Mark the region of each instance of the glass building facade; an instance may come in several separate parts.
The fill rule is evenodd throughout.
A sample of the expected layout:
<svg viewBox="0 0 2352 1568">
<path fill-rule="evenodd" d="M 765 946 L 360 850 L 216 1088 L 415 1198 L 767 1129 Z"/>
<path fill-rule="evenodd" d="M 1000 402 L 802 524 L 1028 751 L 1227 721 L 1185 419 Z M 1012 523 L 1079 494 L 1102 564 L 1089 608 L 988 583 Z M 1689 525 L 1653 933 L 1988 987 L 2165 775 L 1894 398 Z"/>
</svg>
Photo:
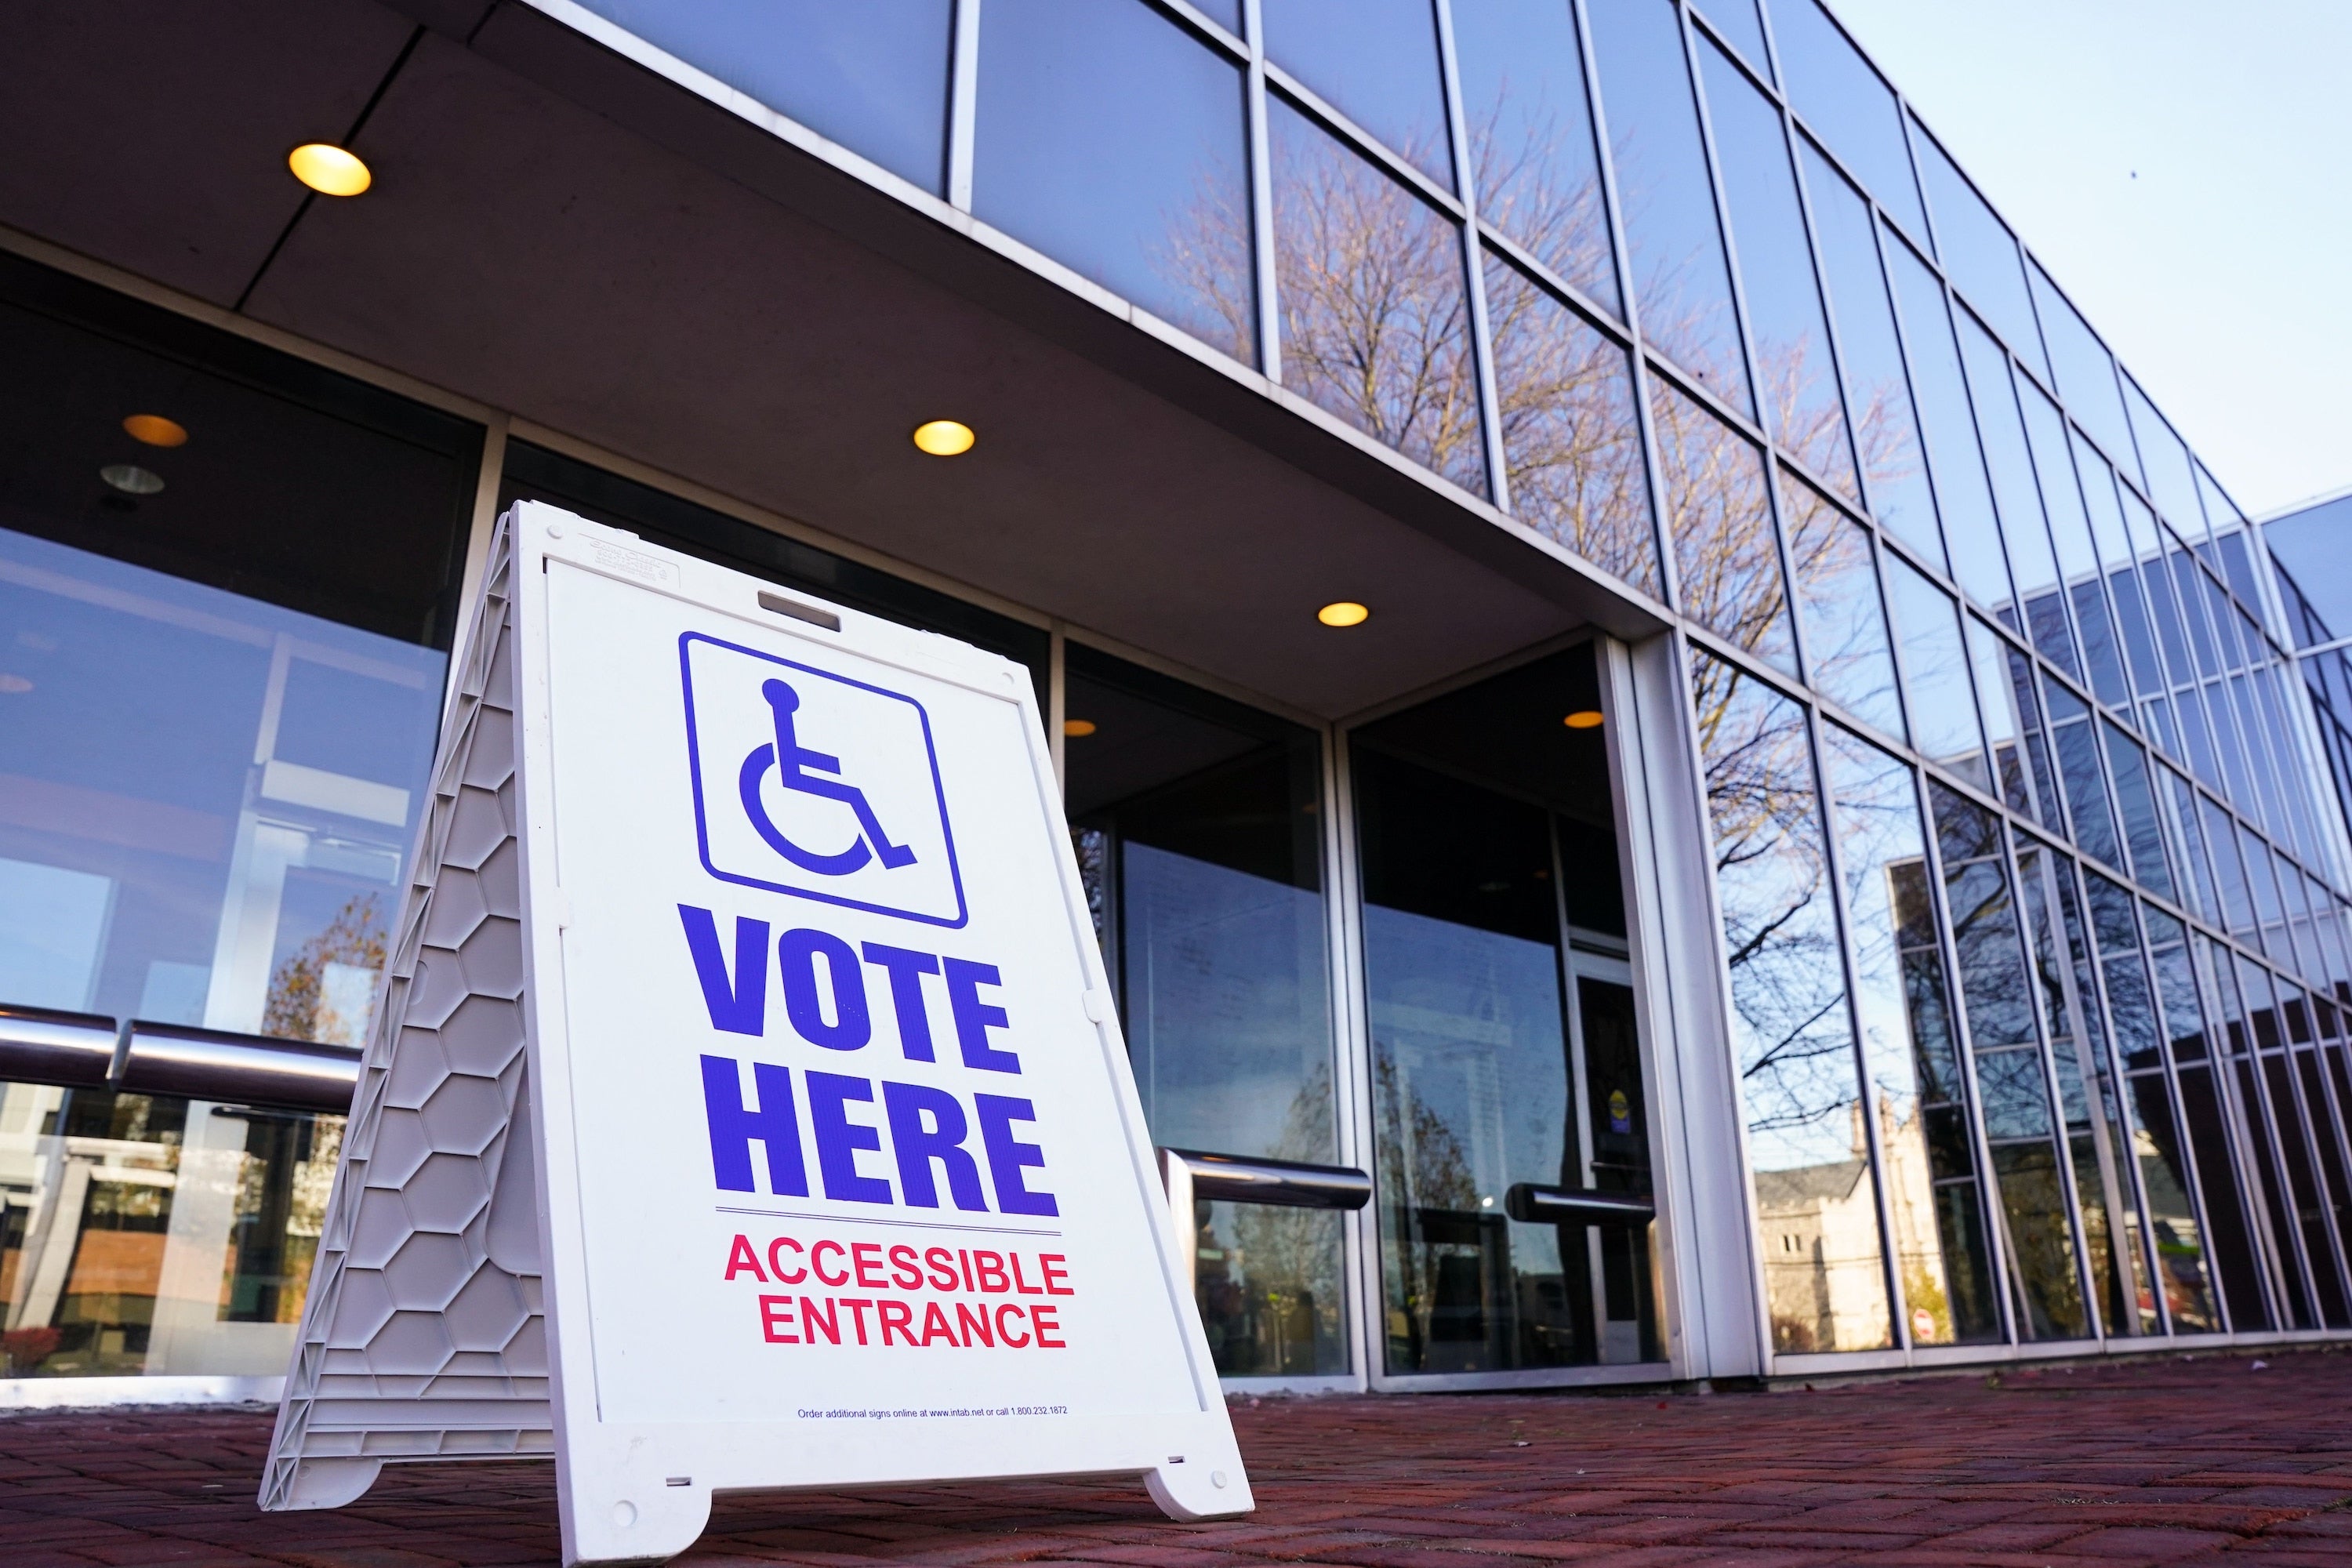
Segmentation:
<svg viewBox="0 0 2352 1568">
<path fill-rule="evenodd" d="M 0 1007 L 361 1046 L 432 754 L 452 638 L 497 505 L 534 498 L 838 602 L 981 644 L 1032 669 L 1063 776 L 1072 838 L 1155 1141 L 1181 1150 L 1365 1170 L 1375 1195 L 1360 1213 L 1199 1204 L 1198 1303 L 1227 1378 L 1396 1388 L 1753 1376 L 2352 1330 L 2352 671 L 2322 613 L 2020 239 L 1818 0 L 926 0 L 714 8 L 587 0 L 547 13 L 656 79 L 1192 358 L 1287 424 L 1361 455 L 1533 563 L 1567 563 L 1648 631 L 1556 636 L 1356 711 L 1318 711 L 1208 676 L 1209 650 L 1098 634 L 919 558 L 843 542 L 585 439 L 242 331 L 143 301 L 33 246 L 0 257 L 10 409 L 0 437 Z M 282 1365 L 319 1230 L 339 1119 L 26 1082 L 0 1089 L 2 1375 L 265 1375 Z M 1529 1192 L 1651 1199 L 1651 1228 L 1548 1221 Z"/>
</svg>

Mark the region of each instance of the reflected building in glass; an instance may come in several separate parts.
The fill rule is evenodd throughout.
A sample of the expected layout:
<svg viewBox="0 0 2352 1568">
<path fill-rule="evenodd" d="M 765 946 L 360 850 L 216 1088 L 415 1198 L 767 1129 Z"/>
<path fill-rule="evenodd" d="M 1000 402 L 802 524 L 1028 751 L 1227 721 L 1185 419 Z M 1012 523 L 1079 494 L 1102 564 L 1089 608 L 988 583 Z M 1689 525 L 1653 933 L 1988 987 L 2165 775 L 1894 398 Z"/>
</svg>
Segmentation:
<svg viewBox="0 0 2352 1568">
<path fill-rule="evenodd" d="M 13 156 L 0 181 L 0 1067 L 42 1031 L 190 1030 L 361 1058 L 423 814 L 455 647 L 499 508 L 532 498 L 815 596 L 996 650 L 1030 671 L 1145 1120 L 1168 1157 L 1292 1173 L 1301 1202 L 1200 1201 L 1177 1216 L 1213 1357 L 1234 1387 L 1433 1389 L 1769 1378 L 2352 1333 L 2352 612 L 2341 500 L 2256 527 L 1821 0 L 927 0 L 691 8 L 613 0 L 471 7 L 325 0 L 303 59 L 202 8 L 142 29 L 88 17 L 0 58 Z M 268 1393 L 318 1261 L 351 1248 L 324 1205 L 342 1119 L 315 1109 L 142 1092 L 110 1077 L 0 1070 L 0 1402 L 19 1380 L 203 1378 L 223 1398 Z M 285 172 L 292 144 L 340 137 L 378 176 L 362 197 L 310 196 Z M 929 457 L 907 433 L 939 417 L 974 427 L 971 452 Z"/>
</svg>

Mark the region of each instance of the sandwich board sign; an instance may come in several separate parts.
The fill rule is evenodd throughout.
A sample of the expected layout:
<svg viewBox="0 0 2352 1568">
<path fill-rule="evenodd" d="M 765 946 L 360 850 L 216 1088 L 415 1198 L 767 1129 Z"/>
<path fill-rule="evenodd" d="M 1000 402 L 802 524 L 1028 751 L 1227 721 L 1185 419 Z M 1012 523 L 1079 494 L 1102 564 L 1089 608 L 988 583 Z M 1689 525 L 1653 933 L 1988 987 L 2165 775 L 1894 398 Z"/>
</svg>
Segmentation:
<svg viewBox="0 0 2352 1568">
<path fill-rule="evenodd" d="M 1077 1474 L 1138 1474 L 1165 1512 L 1186 1520 L 1245 1512 L 1253 1501 L 1168 1215 L 1067 837 L 1028 672 L 966 645 L 808 600 L 538 503 L 518 503 L 498 526 L 344 1145 L 260 1496 L 265 1509 L 334 1508 L 364 1493 L 386 1461 L 552 1456 L 567 1563 L 665 1560 L 697 1540 L 717 1491 Z"/>
</svg>

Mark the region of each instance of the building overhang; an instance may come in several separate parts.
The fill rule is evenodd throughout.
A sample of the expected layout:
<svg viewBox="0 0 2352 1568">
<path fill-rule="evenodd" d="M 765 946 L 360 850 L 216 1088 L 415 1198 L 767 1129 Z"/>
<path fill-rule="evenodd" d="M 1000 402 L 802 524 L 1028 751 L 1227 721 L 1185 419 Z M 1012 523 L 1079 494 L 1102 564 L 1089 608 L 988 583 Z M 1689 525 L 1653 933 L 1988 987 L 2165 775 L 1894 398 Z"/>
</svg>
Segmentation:
<svg viewBox="0 0 2352 1568">
<path fill-rule="evenodd" d="M 1315 714 L 1351 714 L 1589 624 L 1633 638 L 1663 627 L 1662 613 L 1567 553 L 1284 392 L 928 198 L 919 200 L 528 5 L 258 0 L 194 8 L 44 2 L 0 17 L 0 225 L 671 476 Z M 365 116 L 353 142 L 377 174 L 364 197 L 306 197 L 284 167 L 291 146 L 342 139 Z M 973 424 L 979 447 L 953 460 L 919 454 L 908 433 L 935 416 Z M 1373 606 L 1366 626 L 1334 633 L 1313 612 L 1335 598 Z"/>
</svg>

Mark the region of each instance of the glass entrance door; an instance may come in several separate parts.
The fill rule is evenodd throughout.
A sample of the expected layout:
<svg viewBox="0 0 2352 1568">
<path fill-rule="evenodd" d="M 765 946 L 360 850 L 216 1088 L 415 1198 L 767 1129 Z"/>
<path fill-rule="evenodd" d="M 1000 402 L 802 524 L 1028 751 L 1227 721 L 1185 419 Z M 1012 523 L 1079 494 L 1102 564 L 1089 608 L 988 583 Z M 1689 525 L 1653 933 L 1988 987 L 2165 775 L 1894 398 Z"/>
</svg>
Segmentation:
<svg viewBox="0 0 2352 1568">
<path fill-rule="evenodd" d="M 1654 1361 L 1660 1357 L 1648 1231 L 1513 1217 L 1532 1211 L 1528 1194 L 1650 1196 L 1647 1100 L 1631 986 L 1602 710 L 1592 648 L 1560 652 L 1350 732 L 1349 752 L 1362 865 L 1363 947 L 1373 1059 L 1373 1133 L 1386 1368 L 1391 1374 L 1471 1373 Z"/>
</svg>

